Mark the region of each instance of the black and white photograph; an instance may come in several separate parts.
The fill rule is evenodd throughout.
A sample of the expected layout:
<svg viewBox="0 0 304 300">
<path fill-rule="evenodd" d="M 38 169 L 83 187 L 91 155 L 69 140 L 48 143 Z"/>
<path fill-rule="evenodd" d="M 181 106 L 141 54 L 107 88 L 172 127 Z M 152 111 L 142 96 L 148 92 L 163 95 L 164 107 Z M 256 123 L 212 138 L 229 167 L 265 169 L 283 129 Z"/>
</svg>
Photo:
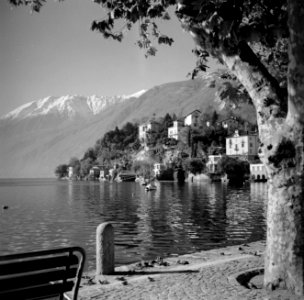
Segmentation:
<svg viewBox="0 0 304 300">
<path fill-rule="evenodd" d="M 304 0 L 5 0 L 0 1 L 0 300 L 56 299 L 87 300 L 304 300 Z"/>
</svg>

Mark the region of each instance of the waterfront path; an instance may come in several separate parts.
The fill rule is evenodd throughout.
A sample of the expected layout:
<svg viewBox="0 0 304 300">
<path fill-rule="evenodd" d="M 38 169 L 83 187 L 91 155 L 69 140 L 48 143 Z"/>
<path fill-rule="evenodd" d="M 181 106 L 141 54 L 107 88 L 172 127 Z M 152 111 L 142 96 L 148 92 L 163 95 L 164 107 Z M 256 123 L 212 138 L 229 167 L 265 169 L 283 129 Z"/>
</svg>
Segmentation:
<svg viewBox="0 0 304 300">
<path fill-rule="evenodd" d="M 268 292 L 261 288 L 262 275 L 256 276 L 252 279 L 246 287 L 239 282 L 243 274 L 256 270 L 262 270 L 264 260 L 263 256 L 265 245 L 262 241 L 253 243 L 199 252 L 176 257 L 161 258 L 157 258 L 153 261 L 146 261 L 131 265 L 115 268 L 115 275 L 107 276 L 103 275 L 96 278 L 94 274 L 85 274 L 82 280 L 82 285 L 80 289 L 79 299 L 84 300 L 92 299 L 97 300 L 117 299 L 148 300 L 195 300 L 204 299 L 209 300 L 221 299 L 242 300 L 246 299 L 293 300 L 304 299 L 304 298 L 290 295 L 287 291 L 279 290 L 272 292 Z"/>
</svg>

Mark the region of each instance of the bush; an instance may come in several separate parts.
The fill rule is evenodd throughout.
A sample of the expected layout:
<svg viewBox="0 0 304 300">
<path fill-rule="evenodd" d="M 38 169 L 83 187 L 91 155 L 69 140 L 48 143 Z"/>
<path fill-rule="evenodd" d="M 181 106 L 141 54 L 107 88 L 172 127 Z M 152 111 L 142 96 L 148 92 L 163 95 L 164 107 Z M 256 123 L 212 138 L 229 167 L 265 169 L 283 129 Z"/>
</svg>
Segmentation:
<svg viewBox="0 0 304 300">
<path fill-rule="evenodd" d="M 64 164 L 60 164 L 62 165 L 58 165 L 55 170 L 55 174 L 57 177 L 57 178 L 61 179 L 59 178 L 67 177 L 68 175 L 68 165 Z"/>
<path fill-rule="evenodd" d="M 196 158 L 190 158 L 186 160 L 185 165 L 186 170 L 187 170 L 193 174 L 196 175 L 196 174 L 200 174 L 205 168 L 205 163 L 202 159 Z"/>
<path fill-rule="evenodd" d="M 218 168 L 219 172 L 223 174 L 226 173 L 230 181 L 243 181 L 246 174 L 248 174 L 250 171 L 249 165 L 248 161 L 244 161 L 237 158 L 235 158 L 227 156 L 223 156 L 219 161 L 218 164 Z"/>
<path fill-rule="evenodd" d="M 153 162 L 151 161 L 134 161 L 133 165 L 133 169 L 136 174 L 144 177 L 147 178 L 153 177 L 154 175 L 152 171 L 153 167 Z"/>
</svg>

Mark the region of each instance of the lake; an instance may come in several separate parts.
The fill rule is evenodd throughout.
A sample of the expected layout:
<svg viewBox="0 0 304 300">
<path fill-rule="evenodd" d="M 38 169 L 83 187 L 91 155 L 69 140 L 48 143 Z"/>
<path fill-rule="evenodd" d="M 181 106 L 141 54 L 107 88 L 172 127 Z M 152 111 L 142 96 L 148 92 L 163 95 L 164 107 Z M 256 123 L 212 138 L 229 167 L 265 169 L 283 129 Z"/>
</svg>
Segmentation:
<svg viewBox="0 0 304 300">
<path fill-rule="evenodd" d="M 248 183 L 239 188 L 233 188 L 221 183 L 197 182 L 181 185 L 171 182 L 157 183 L 157 190 L 148 192 L 137 182 L 81 182 L 59 181 L 52 179 L 24 179 L 8 180 L 0 179 L 0 255 L 66 246 L 82 246 L 87 252 L 87 266 L 90 271 L 95 268 L 95 241 L 96 227 L 101 223 L 108 221 L 112 222 L 115 232 L 115 263 L 119 265 L 162 256 L 187 253 L 214 248 L 265 239 L 266 225 L 265 215 L 266 211 L 267 183 Z M 9 209 L 2 209 L 6 204 Z"/>
</svg>

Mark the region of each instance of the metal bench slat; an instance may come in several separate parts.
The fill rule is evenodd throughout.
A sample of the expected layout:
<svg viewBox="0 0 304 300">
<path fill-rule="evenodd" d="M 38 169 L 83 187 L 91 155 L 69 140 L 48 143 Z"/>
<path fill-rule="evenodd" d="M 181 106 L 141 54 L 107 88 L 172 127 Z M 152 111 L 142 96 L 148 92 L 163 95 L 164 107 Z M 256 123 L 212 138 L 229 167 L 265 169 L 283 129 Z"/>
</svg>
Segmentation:
<svg viewBox="0 0 304 300">
<path fill-rule="evenodd" d="M 0 300 L 10 300 L 39 299 L 43 299 L 60 296 L 62 300 L 63 293 L 73 291 L 73 300 L 77 300 L 78 291 L 85 260 L 85 251 L 80 247 L 68 247 L 64 248 L 24 253 L 0 256 Z"/>
<path fill-rule="evenodd" d="M 47 269 L 52 269 L 68 265 L 74 265 L 78 264 L 79 260 L 77 256 L 73 254 L 72 256 L 65 255 L 43 258 L 43 257 L 35 259 L 36 258 L 31 258 L 28 260 L 24 260 L 9 262 L 0 262 L 0 276 L 18 273 L 32 272 Z"/>
<path fill-rule="evenodd" d="M 74 283 L 72 282 L 67 282 L 65 283 L 60 283 L 43 285 L 39 286 L 21 289 L 19 289 L 8 291 L 0 292 L 0 299 L 3 300 L 11 300 L 16 299 L 20 300 L 31 299 L 39 299 L 39 298 L 55 296 L 61 295 L 66 292 L 70 291 L 73 289 Z"/>
<path fill-rule="evenodd" d="M 9 277 L 1 278 L 0 276 L 0 281 L 1 291 L 5 291 L 12 290 L 16 289 L 16 287 L 21 288 L 35 286 L 57 281 L 61 281 L 64 279 L 69 280 L 75 278 L 77 274 L 78 268 L 72 268 L 67 271 L 65 270 L 45 270 L 42 272 L 34 274 L 30 273 L 21 274 L 20 276 Z"/>
</svg>

